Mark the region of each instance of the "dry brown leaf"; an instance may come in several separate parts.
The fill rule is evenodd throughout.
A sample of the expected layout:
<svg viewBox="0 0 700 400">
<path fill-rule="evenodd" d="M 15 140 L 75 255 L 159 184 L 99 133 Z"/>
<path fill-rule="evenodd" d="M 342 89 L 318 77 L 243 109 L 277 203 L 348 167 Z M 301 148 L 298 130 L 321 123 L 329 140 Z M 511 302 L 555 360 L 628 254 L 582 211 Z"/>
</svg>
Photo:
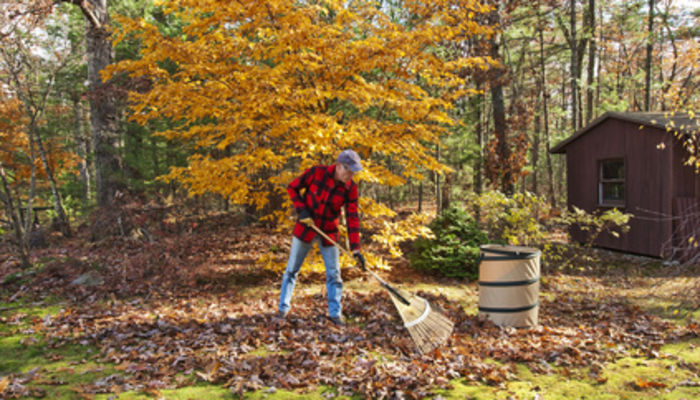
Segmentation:
<svg viewBox="0 0 700 400">
<path fill-rule="evenodd" d="M 643 389 L 656 388 L 666 388 L 667 386 L 668 385 L 660 382 L 647 381 L 640 379 L 631 384 L 634 388 L 639 390 Z"/>
<path fill-rule="evenodd" d="M 10 377 L 8 376 L 6 376 L 1 379 L 0 380 L 0 394 L 4 392 L 5 392 L 10 383 Z"/>
</svg>

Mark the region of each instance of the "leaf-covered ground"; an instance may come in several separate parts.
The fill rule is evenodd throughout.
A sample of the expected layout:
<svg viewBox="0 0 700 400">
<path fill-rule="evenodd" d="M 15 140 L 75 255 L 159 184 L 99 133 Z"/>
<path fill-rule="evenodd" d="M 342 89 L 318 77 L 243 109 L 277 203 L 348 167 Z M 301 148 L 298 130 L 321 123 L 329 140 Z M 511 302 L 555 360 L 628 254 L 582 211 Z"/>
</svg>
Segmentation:
<svg viewBox="0 0 700 400">
<path fill-rule="evenodd" d="M 150 232 L 150 238 L 122 237 L 93 242 L 86 236 L 62 241 L 37 253 L 38 268 L 20 274 L 11 256 L 1 255 L 3 304 L 40 304 L 58 301 L 55 311 L 44 315 L 29 315 L 3 306 L 2 323 L 10 327 L 3 335 L 25 333 L 28 341 L 44 342 L 45 352 L 77 345 L 98 349 L 89 360 L 114 369 L 73 390 L 81 396 L 139 391 L 153 394 L 206 381 L 239 394 L 260 390 L 288 389 L 305 392 L 332 386 L 337 394 L 376 398 L 425 398 L 460 381 L 499 386 L 515 379 L 523 365 L 534 374 L 565 374 L 584 367 L 591 379 L 603 385 L 607 378 L 601 373 L 608 363 L 631 357 L 653 359 L 673 357 L 659 351 L 662 345 L 699 338 L 700 328 L 693 314 L 673 322 L 674 310 L 662 312 L 646 306 L 645 301 L 656 296 L 691 312 L 700 306 L 700 281 L 694 276 L 640 276 L 638 272 L 594 274 L 550 273 L 542 280 L 539 326 L 531 329 L 502 329 L 476 316 L 477 284 L 435 279 L 410 271 L 399 259 L 386 278 L 420 294 L 439 307 L 455 322 L 455 332 L 441 349 L 425 356 L 418 355 L 388 296 L 376 285 L 348 269 L 343 304 L 348 326 L 339 329 L 325 319 L 326 304 L 320 276 L 308 276 L 300 281 L 289 319 L 275 319 L 279 276 L 256 265 L 255 259 L 264 252 L 276 251 L 284 258 L 287 236 L 275 235 L 261 227 L 249 227 L 223 217 L 190 223 L 173 231 Z M 50 382 L 41 369 L 0 372 L 0 394 L 5 397 L 40 396 L 36 384 Z M 691 386 L 700 383 L 700 364 L 677 357 L 675 366 L 693 377 L 686 383 Z M 642 390 L 668 387 L 663 381 L 633 381 Z"/>
</svg>

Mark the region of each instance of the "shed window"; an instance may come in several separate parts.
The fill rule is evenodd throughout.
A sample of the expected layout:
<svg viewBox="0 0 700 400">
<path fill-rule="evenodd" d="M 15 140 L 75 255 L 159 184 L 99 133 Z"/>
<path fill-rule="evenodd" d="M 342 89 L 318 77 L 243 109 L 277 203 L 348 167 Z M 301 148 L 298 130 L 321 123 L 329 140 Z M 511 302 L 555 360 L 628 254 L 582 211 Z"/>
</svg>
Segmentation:
<svg viewBox="0 0 700 400">
<path fill-rule="evenodd" d="M 604 160 L 599 163 L 599 204 L 613 206 L 625 206 L 625 170 L 624 159 L 611 159 L 609 160 Z"/>
</svg>

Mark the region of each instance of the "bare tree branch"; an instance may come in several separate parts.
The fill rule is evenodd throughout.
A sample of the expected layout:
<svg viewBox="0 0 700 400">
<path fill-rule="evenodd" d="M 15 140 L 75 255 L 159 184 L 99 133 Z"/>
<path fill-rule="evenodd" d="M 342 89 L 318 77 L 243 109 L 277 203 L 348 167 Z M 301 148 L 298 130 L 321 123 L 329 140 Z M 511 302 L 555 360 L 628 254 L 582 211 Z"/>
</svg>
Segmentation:
<svg viewBox="0 0 700 400">
<path fill-rule="evenodd" d="M 101 29 L 102 25 L 95 15 L 92 11 L 92 6 L 89 1 L 85 0 L 56 0 L 57 3 L 67 3 L 75 5 L 79 7 L 86 18 L 90 21 L 94 28 Z"/>
</svg>

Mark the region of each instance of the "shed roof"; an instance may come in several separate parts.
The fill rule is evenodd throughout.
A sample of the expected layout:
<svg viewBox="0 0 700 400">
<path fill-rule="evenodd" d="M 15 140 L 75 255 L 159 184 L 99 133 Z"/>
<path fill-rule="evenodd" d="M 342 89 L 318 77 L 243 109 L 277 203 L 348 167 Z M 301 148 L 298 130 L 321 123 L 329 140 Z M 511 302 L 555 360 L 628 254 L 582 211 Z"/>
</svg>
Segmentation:
<svg viewBox="0 0 700 400">
<path fill-rule="evenodd" d="M 660 129 L 678 132 L 689 135 L 700 131 L 700 117 L 692 114 L 684 113 L 656 112 L 607 112 L 549 150 L 552 153 L 566 153 L 565 148 L 571 143 L 587 133 L 589 131 L 609 118 L 613 118 L 640 124 L 644 126 L 656 127 Z"/>
</svg>

